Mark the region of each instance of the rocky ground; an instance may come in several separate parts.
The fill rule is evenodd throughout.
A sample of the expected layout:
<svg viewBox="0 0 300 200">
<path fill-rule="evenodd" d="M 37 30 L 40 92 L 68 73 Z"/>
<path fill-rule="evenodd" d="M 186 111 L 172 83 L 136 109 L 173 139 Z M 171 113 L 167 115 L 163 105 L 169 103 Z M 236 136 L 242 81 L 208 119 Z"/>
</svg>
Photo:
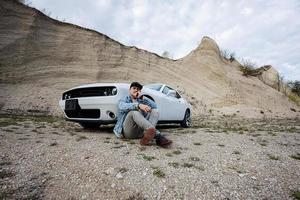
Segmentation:
<svg viewBox="0 0 300 200">
<path fill-rule="evenodd" d="M 226 117 L 216 120 L 196 120 L 192 128 L 186 129 L 175 126 L 163 126 L 159 127 L 163 133 L 175 142 L 170 149 L 163 149 L 153 145 L 145 147 L 141 147 L 138 140 L 122 140 L 116 139 L 112 132 L 112 126 L 105 126 L 96 130 L 84 130 L 78 125 L 59 118 L 6 115 L 0 115 L 0 199 L 296 199 L 300 199 L 300 120 L 286 119 L 245 121 Z"/>
</svg>

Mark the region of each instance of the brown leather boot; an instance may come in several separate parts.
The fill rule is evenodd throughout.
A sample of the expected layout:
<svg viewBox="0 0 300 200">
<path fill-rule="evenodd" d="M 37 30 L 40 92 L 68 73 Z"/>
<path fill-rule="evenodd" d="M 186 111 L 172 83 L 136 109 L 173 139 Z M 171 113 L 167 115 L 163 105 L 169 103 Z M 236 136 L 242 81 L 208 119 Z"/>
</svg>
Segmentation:
<svg viewBox="0 0 300 200">
<path fill-rule="evenodd" d="M 169 147 L 172 143 L 172 140 L 168 139 L 164 136 L 160 134 L 159 134 L 155 136 L 156 142 L 157 145 L 162 147 L 165 148 Z"/>
<path fill-rule="evenodd" d="M 148 129 L 144 132 L 144 136 L 143 137 L 140 141 L 140 144 L 143 145 L 148 145 L 154 137 L 156 132 L 156 129 L 154 128 L 150 128 Z"/>
</svg>

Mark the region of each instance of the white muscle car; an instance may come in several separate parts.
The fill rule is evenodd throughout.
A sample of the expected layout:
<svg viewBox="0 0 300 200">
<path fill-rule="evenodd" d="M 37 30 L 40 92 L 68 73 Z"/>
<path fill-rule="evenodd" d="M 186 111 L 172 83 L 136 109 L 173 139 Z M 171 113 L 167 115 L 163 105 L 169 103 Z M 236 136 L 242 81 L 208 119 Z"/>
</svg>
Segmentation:
<svg viewBox="0 0 300 200">
<path fill-rule="evenodd" d="M 130 84 L 122 83 L 96 83 L 94 84 L 87 84 L 72 88 L 63 93 L 62 98 L 59 102 L 59 106 L 64 112 L 66 120 L 76 122 L 85 128 L 91 128 L 98 127 L 102 124 L 106 124 L 115 123 L 117 117 L 118 103 L 120 99 L 129 94 L 129 88 Z M 144 85 L 142 92 L 143 96 L 152 100 L 157 104 L 160 114 L 158 123 L 179 123 L 183 127 L 191 127 L 191 105 L 179 95 L 179 93 L 170 87 L 164 84 L 150 84 L 148 85 Z"/>
</svg>

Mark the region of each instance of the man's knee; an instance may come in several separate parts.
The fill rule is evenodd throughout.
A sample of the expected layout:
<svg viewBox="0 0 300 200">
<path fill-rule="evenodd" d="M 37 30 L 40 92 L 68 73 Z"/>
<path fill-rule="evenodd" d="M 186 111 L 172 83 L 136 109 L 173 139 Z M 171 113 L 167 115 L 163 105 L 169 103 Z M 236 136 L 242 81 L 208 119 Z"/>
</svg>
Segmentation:
<svg viewBox="0 0 300 200">
<path fill-rule="evenodd" d="M 159 116 L 159 112 L 158 109 L 152 109 L 151 111 L 151 115 L 158 116 Z"/>
<path fill-rule="evenodd" d="M 155 113 L 159 113 L 159 111 L 156 107 L 156 109 L 152 109 L 151 112 Z"/>
<path fill-rule="evenodd" d="M 133 111 L 129 111 L 127 115 L 129 117 L 134 117 L 139 116 L 142 114 L 140 112 L 136 110 L 131 110 Z"/>
</svg>

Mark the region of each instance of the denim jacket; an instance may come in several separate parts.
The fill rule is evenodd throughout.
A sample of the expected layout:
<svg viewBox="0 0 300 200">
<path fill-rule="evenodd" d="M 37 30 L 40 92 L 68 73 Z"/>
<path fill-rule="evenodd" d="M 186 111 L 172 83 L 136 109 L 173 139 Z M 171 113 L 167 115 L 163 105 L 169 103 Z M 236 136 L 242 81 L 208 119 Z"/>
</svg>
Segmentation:
<svg viewBox="0 0 300 200">
<path fill-rule="evenodd" d="M 136 100 L 138 101 L 133 103 L 131 98 L 130 95 L 128 95 L 121 99 L 120 100 L 118 105 L 117 122 L 114 128 L 114 132 L 117 137 L 121 137 L 122 134 L 123 124 L 128 112 L 134 110 L 138 110 L 138 104 L 143 104 L 147 105 L 151 107 L 151 109 L 156 109 L 157 107 L 156 103 L 148 98 L 144 97 L 143 99 L 139 98 Z"/>
</svg>

